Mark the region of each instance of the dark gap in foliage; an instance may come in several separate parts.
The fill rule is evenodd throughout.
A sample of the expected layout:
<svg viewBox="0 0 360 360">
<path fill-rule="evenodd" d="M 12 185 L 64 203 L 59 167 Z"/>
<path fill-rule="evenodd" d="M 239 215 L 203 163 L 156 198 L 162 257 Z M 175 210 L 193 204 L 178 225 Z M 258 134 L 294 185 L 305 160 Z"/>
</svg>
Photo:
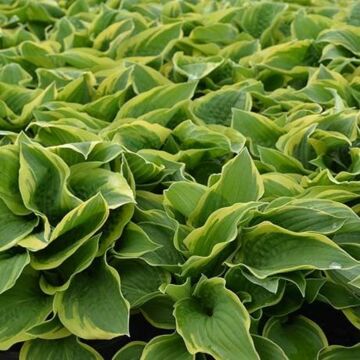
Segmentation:
<svg viewBox="0 0 360 360">
<path fill-rule="evenodd" d="M 352 161 L 351 157 L 349 153 L 349 147 L 342 147 L 331 152 L 327 155 L 324 158 L 325 165 L 330 169 L 336 173 L 338 173 L 342 171 L 347 171 L 351 165 Z"/>
<path fill-rule="evenodd" d="M 336 345 L 351 346 L 360 342 L 360 331 L 353 326 L 347 319 L 342 312 L 333 308 L 329 305 L 321 302 L 315 302 L 311 304 L 306 303 L 296 312 L 292 315 L 304 315 L 317 323 L 324 332 L 330 345 Z"/>
<path fill-rule="evenodd" d="M 1 360 L 17 360 L 19 359 L 19 355 L 18 350 L 8 350 L 7 352 L 3 352 L 3 354 L 1 354 Z"/>
<path fill-rule="evenodd" d="M 295 78 L 295 77 L 291 80 L 288 83 L 289 86 L 296 90 L 300 90 L 306 86 L 308 81 L 308 75 L 307 77 L 303 77 Z"/>
<path fill-rule="evenodd" d="M 264 87 L 266 91 L 273 91 L 284 86 L 285 85 L 285 81 L 284 77 L 280 74 L 275 74 L 277 73 L 267 76 L 263 81 Z"/>
</svg>

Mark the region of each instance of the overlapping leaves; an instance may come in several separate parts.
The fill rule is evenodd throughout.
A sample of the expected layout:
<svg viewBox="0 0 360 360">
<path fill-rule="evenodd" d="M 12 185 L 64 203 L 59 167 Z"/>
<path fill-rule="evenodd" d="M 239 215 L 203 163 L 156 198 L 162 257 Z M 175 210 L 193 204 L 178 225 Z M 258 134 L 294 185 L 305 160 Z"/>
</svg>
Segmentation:
<svg viewBox="0 0 360 360">
<path fill-rule="evenodd" d="M 130 325 L 139 311 L 154 328 L 163 329 L 147 343 L 133 339 L 115 353 L 113 360 L 200 359 L 351 359 L 360 358 L 359 339 L 329 345 L 328 330 L 302 314 L 303 305 L 326 304 L 345 316 L 349 329 L 360 329 L 360 221 L 359 214 L 360 180 L 359 114 L 360 102 L 360 8 L 357 1 L 222 1 L 200 0 L 165 1 L 95 0 L 57 1 L 11 0 L 0 3 L 0 351 L 22 342 L 20 359 L 102 359 L 102 354 L 85 341 L 133 337 Z"/>
</svg>

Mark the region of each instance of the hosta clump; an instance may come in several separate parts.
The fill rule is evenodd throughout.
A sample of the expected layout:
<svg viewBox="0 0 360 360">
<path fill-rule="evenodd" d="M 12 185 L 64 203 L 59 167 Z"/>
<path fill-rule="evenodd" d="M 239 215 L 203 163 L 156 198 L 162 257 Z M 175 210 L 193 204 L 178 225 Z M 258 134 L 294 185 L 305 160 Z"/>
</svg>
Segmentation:
<svg viewBox="0 0 360 360">
<path fill-rule="evenodd" d="M 360 98 L 360 8 L 357 1 L 296 1 L 194 0 L 172 1 L 93 0 L 59 1 L 11 0 L 0 3 L 0 351 L 19 350 L 20 360 L 70 359 L 156 360 L 163 359 L 269 360 L 360 359 L 360 223 L 359 212 L 360 180 L 359 116 Z"/>
</svg>

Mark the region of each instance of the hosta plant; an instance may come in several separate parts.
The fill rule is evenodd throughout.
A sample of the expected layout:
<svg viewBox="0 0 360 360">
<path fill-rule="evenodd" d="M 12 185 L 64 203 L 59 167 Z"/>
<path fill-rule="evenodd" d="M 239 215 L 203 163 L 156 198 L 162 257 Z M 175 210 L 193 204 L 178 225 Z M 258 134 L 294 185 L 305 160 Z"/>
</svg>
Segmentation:
<svg viewBox="0 0 360 360">
<path fill-rule="evenodd" d="M 358 1 L 306 0 L 283 1 L 219 0 L 3 0 L 0 5 L 0 346 L 0 359 L 14 351 L 21 360 L 109 359 L 118 360 L 339 360 L 360 358 L 360 151 L 359 128 L 360 88 L 360 5 Z"/>
</svg>

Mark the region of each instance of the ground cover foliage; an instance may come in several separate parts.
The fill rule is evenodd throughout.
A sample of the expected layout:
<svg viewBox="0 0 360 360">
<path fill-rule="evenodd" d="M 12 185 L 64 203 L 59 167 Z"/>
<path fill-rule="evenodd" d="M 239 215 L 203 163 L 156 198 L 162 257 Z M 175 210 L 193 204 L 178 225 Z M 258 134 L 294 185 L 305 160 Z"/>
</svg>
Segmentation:
<svg viewBox="0 0 360 360">
<path fill-rule="evenodd" d="M 102 350 L 111 343 L 114 360 L 198 359 L 237 360 L 360 359 L 360 217 L 360 153 L 359 130 L 360 84 L 360 3 L 356 1 L 306 0 L 289 1 L 201 0 L 168 1 L 92 0 L 61 1 L 47 0 L 1 0 L 0 8 L 0 350 L 20 348 L 20 360 L 65 359 L 110 359 L 112 355 Z M 308 316 L 304 309 L 333 309 L 325 317 L 339 316 L 342 320 L 340 331 L 351 333 L 346 342 L 330 336 L 332 330 Z M 145 342 L 134 337 L 134 323 L 138 333 L 151 326 L 154 336 Z"/>
</svg>

